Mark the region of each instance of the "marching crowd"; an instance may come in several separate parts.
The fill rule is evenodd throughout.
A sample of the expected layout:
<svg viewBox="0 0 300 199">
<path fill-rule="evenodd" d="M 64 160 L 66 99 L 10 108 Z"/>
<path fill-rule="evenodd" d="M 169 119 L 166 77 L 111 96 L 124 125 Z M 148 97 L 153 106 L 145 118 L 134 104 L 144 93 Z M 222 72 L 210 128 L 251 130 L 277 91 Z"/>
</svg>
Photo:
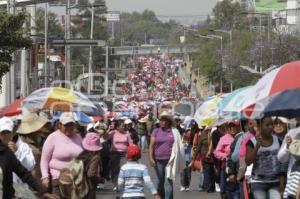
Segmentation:
<svg viewBox="0 0 300 199">
<path fill-rule="evenodd" d="M 0 189 L 2 198 L 6 199 L 19 198 L 36 198 L 35 194 L 47 198 L 96 198 L 96 190 L 99 194 L 109 180 L 114 184 L 114 191 L 120 194 L 122 198 L 145 198 L 144 189 L 144 182 L 156 199 L 162 198 L 173 199 L 173 189 L 175 177 L 181 177 L 181 191 L 190 191 L 191 178 L 197 176 L 200 192 L 220 192 L 220 197 L 228 199 L 248 198 L 261 199 L 299 198 L 300 172 L 300 129 L 296 120 L 290 120 L 280 117 L 273 118 L 267 117 L 257 120 L 232 121 L 213 128 L 198 125 L 193 119 L 177 117 L 165 111 L 156 120 L 150 112 L 145 116 L 136 121 L 128 118 L 116 118 L 107 122 L 98 122 L 84 126 L 75 120 L 72 112 L 63 112 L 59 118 L 31 113 L 21 119 L 12 119 L 5 117 L 0 118 Z M 153 184 L 147 167 L 138 161 L 142 155 L 148 156 L 150 165 L 154 167 L 158 180 L 156 188 Z M 192 175 L 195 171 L 199 175 Z"/>
</svg>

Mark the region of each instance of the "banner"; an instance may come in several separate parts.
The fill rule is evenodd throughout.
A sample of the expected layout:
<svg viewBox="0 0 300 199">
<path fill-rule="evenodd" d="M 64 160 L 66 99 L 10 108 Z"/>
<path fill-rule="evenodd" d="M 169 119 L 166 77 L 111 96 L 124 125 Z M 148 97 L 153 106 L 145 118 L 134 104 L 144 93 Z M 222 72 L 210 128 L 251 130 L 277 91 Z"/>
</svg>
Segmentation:
<svg viewBox="0 0 300 199">
<path fill-rule="evenodd" d="M 287 9 L 287 0 L 255 0 L 255 11 L 269 11 L 280 10 Z"/>
</svg>

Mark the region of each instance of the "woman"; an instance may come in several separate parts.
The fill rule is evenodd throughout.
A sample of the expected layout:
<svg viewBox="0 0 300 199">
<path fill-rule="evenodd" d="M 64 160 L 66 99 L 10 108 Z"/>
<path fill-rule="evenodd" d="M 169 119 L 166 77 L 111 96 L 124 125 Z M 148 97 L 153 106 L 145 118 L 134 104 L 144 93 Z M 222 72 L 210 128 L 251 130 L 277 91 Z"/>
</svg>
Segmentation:
<svg viewBox="0 0 300 199">
<path fill-rule="evenodd" d="M 215 191 L 215 183 L 214 168 L 212 156 L 212 146 L 211 129 L 207 128 L 206 128 L 195 135 L 193 142 L 193 153 L 194 153 L 193 157 L 196 158 L 201 161 L 203 168 L 203 177 L 202 187 L 198 187 L 200 191 L 213 192 Z M 200 177 L 202 174 L 200 171 Z"/>
<path fill-rule="evenodd" d="M 127 148 L 130 144 L 134 144 L 130 136 L 129 132 L 125 131 L 125 127 L 124 120 L 116 120 L 115 125 L 116 129 L 110 132 L 108 136 L 108 140 L 110 140 L 112 144 L 111 157 L 111 175 L 112 181 L 114 185 L 114 189 L 112 190 L 116 191 L 118 176 L 120 171 L 120 167 L 124 164 L 126 163 L 126 156 Z"/>
<path fill-rule="evenodd" d="M 0 118 L 0 179 L 1 177 L 0 186 L 0 199 L 10 199 L 15 198 L 15 191 L 13 185 L 13 173 L 15 173 L 23 182 L 28 184 L 31 188 L 38 192 L 39 196 L 44 196 L 44 198 L 58 198 L 57 196 L 45 193 L 48 192 L 38 182 L 31 174 L 22 164 L 17 158 L 15 153 L 17 150 L 16 144 L 12 143 L 12 133 L 14 124 L 13 124 L 12 120 L 6 117 Z"/>
<path fill-rule="evenodd" d="M 46 137 L 49 133 L 50 127 L 46 125 L 50 124 L 48 119 L 47 118 L 43 116 L 39 116 L 35 113 L 30 113 L 23 118 L 19 127 L 16 132 L 19 134 L 21 140 L 28 144 L 30 147 L 34 156 L 34 159 L 36 163 L 34 168 L 32 172 L 34 177 L 39 180 L 41 179 L 40 163 L 42 147 L 45 139 Z"/>
<path fill-rule="evenodd" d="M 109 180 L 110 178 L 110 146 L 107 140 L 106 125 L 103 123 L 97 122 L 94 127 L 95 130 L 98 134 L 100 138 L 100 143 L 102 146 L 102 148 L 100 152 L 102 167 L 100 174 L 100 175 L 102 178 L 98 187 L 100 189 L 104 189 L 104 186 L 105 180 Z"/>
<path fill-rule="evenodd" d="M 152 134 L 150 142 L 149 153 L 150 164 L 155 167 L 155 169 L 158 179 L 158 192 L 161 198 L 169 199 L 173 199 L 173 183 L 176 174 L 181 172 L 184 167 L 184 162 L 183 158 L 184 154 L 184 148 L 182 143 L 180 134 L 177 129 L 173 128 L 172 127 L 174 123 L 173 116 L 167 112 L 163 112 L 160 116 L 160 123 L 159 121 L 160 128 L 155 129 Z M 168 181 L 165 184 L 165 179 Z"/>
<path fill-rule="evenodd" d="M 283 117 L 276 117 L 274 120 L 274 133 L 279 139 L 281 143 L 283 142 L 284 138 L 287 133 L 288 127 L 288 125 L 287 125 L 289 121 L 287 121 L 289 120 Z"/>
<path fill-rule="evenodd" d="M 66 167 L 71 160 L 75 158 L 83 151 L 82 144 L 82 138 L 76 133 L 75 128 L 75 120 L 71 112 L 64 112 L 60 117 L 61 128 L 52 133 L 46 140 L 43 147 L 42 151 L 41 162 L 42 182 L 45 187 L 52 188 L 52 192 L 60 196 L 60 191 L 58 185 L 58 178 L 60 174 L 60 170 Z"/>
<path fill-rule="evenodd" d="M 273 131 L 273 123 L 272 118 L 266 117 L 260 120 L 257 120 L 257 128 L 256 136 L 250 140 L 249 140 L 247 144 L 245 161 L 248 166 L 253 163 L 253 166 L 250 183 L 250 188 L 253 195 L 254 199 L 265 199 L 269 198 L 276 199 L 280 199 L 284 188 L 279 186 L 283 184 L 282 179 L 280 176 L 284 174 L 280 173 L 282 164 L 280 164 L 277 158 L 277 154 L 280 148 L 279 139 L 274 135 L 272 135 Z"/>
<path fill-rule="evenodd" d="M 193 156 L 191 157 L 192 150 L 194 137 L 200 133 L 201 135 L 199 128 L 197 124 L 194 120 L 192 120 L 189 125 L 189 126 L 185 132 L 183 134 L 182 141 L 183 139 L 184 150 L 185 154 L 184 157 L 186 165 L 186 168 L 182 171 L 181 176 L 181 187 L 180 191 L 189 191 L 189 189 L 191 181 L 191 167 L 190 163 L 194 161 L 190 161 L 193 160 L 194 160 L 198 157 Z M 202 187 L 202 183 L 200 182 L 199 188 Z"/>
<path fill-rule="evenodd" d="M 76 159 L 78 160 L 82 160 L 84 162 L 85 170 L 86 171 L 85 175 L 87 178 L 88 185 L 89 191 L 86 197 L 83 198 L 87 199 L 96 199 L 96 191 L 97 185 L 100 179 L 101 164 L 101 160 L 99 152 L 102 148 L 101 143 L 100 145 L 100 140 L 99 136 L 95 133 L 87 133 L 82 143 L 84 150 Z"/>
<path fill-rule="evenodd" d="M 130 134 L 131 138 L 133 141 L 133 143 L 137 145 L 139 141 L 139 136 L 136 130 L 134 129 L 132 120 L 128 119 L 126 119 L 125 122 L 125 126 L 126 132 L 127 130 Z"/>
<path fill-rule="evenodd" d="M 233 121 L 228 124 L 228 131 L 225 135 L 221 137 L 214 152 L 214 156 L 221 162 L 220 175 L 220 186 L 221 198 L 240 199 L 237 187 L 234 191 L 232 190 L 229 191 L 228 188 L 233 186 L 229 183 L 227 183 L 226 166 L 226 160 L 227 160 L 230 153 L 231 145 L 233 143 L 235 135 L 240 132 L 240 123 L 237 119 L 237 121 Z"/>
</svg>

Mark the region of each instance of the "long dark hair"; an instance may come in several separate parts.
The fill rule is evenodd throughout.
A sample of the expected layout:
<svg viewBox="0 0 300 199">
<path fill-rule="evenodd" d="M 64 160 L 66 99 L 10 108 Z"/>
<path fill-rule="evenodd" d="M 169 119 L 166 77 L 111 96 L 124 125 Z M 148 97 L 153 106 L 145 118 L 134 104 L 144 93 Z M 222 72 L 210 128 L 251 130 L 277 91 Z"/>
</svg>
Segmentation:
<svg viewBox="0 0 300 199">
<path fill-rule="evenodd" d="M 76 159 L 76 160 L 80 160 L 83 161 L 83 162 L 85 166 L 88 165 L 88 164 L 93 157 L 98 153 L 93 151 L 83 150 L 85 151 L 82 151 Z"/>
</svg>

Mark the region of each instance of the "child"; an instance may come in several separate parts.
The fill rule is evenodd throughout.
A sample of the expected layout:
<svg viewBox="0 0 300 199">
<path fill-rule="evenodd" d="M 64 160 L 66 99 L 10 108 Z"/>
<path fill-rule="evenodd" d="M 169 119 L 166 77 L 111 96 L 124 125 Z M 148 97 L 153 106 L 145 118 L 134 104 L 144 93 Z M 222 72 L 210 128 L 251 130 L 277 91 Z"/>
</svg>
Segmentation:
<svg viewBox="0 0 300 199">
<path fill-rule="evenodd" d="M 153 184 L 149 175 L 148 170 L 146 166 L 138 162 L 138 161 L 141 157 L 141 152 L 140 148 L 136 145 L 129 145 L 127 151 L 127 163 L 121 167 L 121 168 L 118 179 L 118 189 L 122 194 L 122 198 L 139 199 L 144 199 L 146 198 L 144 192 L 144 183 L 147 185 L 151 192 L 154 196 L 155 199 L 160 199 L 160 196 L 159 196 L 157 191 Z"/>
<path fill-rule="evenodd" d="M 89 191 L 87 196 L 84 198 L 89 199 L 96 199 L 96 191 L 97 185 L 100 179 L 101 162 L 101 158 L 99 154 L 99 152 L 102 148 L 101 143 L 100 145 L 100 140 L 99 136 L 95 133 L 87 133 L 85 137 L 82 142 L 82 147 L 83 145 L 84 151 L 75 159 L 82 160 L 84 163 L 85 169 Z"/>
</svg>

